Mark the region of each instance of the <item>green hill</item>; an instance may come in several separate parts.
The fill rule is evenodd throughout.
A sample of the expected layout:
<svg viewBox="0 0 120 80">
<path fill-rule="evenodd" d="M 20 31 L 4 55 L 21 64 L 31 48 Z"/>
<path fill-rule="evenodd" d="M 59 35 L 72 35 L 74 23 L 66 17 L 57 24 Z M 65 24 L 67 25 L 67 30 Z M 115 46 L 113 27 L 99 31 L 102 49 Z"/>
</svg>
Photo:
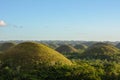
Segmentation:
<svg viewBox="0 0 120 80">
<path fill-rule="evenodd" d="M 83 44 L 78 44 L 74 46 L 74 48 L 83 50 L 87 49 L 87 46 Z"/>
<path fill-rule="evenodd" d="M 118 54 L 120 50 L 112 45 L 111 44 L 103 43 L 97 43 L 91 46 L 84 52 L 82 56 L 88 58 L 95 58 L 106 59 L 111 57 L 115 54 Z"/>
<path fill-rule="evenodd" d="M 1 58 L 3 54 L 3 52 L 0 52 L 0 60 L 1 62 Z"/>
<path fill-rule="evenodd" d="M 21 43 L 12 48 L 5 53 L 4 54 L 2 57 L 2 62 L 3 60 L 4 64 L 10 65 L 12 67 L 16 67 L 20 66 L 22 68 L 32 68 L 37 65 L 44 66 L 60 65 L 70 65 L 72 64 L 71 61 L 66 58 L 62 55 L 56 51 L 42 44 L 40 44 L 32 42 L 23 42 L 25 43 Z"/>
<path fill-rule="evenodd" d="M 53 49 L 56 49 L 58 46 L 59 45 L 51 43 L 47 43 L 45 44 L 44 42 L 45 45 Z"/>
<path fill-rule="evenodd" d="M 14 44 L 16 43 L 9 42 L 5 42 L 7 43 L 2 43 L 0 46 L 0 51 L 6 51 L 10 48 L 16 45 Z"/>
<path fill-rule="evenodd" d="M 55 50 L 61 53 L 70 53 L 77 52 L 77 50 L 73 47 L 69 45 L 62 45 Z"/>
<path fill-rule="evenodd" d="M 116 46 L 116 47 L 120 49 L 120 44 L 119 42 Z"/>
</svg>

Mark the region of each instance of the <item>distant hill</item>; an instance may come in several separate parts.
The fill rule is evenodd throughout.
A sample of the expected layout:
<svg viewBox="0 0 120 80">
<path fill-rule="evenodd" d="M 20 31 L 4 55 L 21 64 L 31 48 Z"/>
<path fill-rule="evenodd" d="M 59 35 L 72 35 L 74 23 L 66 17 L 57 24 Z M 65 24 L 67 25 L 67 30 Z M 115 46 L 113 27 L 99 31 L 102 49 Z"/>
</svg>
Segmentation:
<svg viewBox="0 0 120 80">
<path fill-rule="evenodd" d="M 51 43 L 46 43 L 47 46 L 53 49 L 55 49 L 59 46 L 57 44 Z"/>
<path fill-rule="evenodd" d="M 54 50 L 42 44 L 40 44 L 32 42 L 23 42 L 25 43 L 21 43 L 12 48 L 5 53 L 4 54 L 2 57 L 2 61 L 6 64 L 10 65 L 12 67 L 16 67 L 20 66 L 22 68 L 28 68 L 26 69 L 32 68 L 37 65 L 44 66 L 60 65 L 70 65 L 72 64 L 71 61 L 66 58 L 61 54 Z"/>
<path fill-rule="evenodd" d="M 6 51 L 10 48 L 16 45 L 16 44 L 11 42 L 7 42 L 5 43 L 1 43 L 0 47 L 0 51 Z"/>
<path fill-rule="evenodd" d="M 82 44 L 78 44 L 74 46 L 74 48 L 84 50 L 88 48 L 86 45 Z"/>
<path fill-rule="evenodd" d="M 73 47 L 69 45 L 62 45 L 60 46 L 55 50 L 61 53 L 70 53 L 77 52 L 77 50 Z"/>
<path fill-rule="evenodd" d="M 3 54 L 3 52 L 0 52 L 0 60 L 1 62 L 1 58 Z"/>
<path fill-rule="evenodd" d="M 111 57 L 115 54 L 118 54 L 120 50 L 112 45 L 111 44 L 103 43 L 97 43 L 91 46 L 83 53 L 82 57 L 90 58 L 94 58 L 107 59 Z"/>
<path fill-rule="evenodd" d="M 116 47 L 120 49 L 120 44 L 119 42 L 116 46 Z"/>
</svg>

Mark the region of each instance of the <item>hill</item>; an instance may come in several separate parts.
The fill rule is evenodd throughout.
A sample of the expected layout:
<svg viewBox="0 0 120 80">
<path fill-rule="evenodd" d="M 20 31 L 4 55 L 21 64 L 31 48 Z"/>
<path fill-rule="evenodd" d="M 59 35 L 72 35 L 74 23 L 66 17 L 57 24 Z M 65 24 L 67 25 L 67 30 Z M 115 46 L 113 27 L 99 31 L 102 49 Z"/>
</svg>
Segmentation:
<svg viewBox="0 0 120 80">
<path fill-rule="evenodd" d="M 49 47 L 53 49 L 55 49 L 59 46 L 57 44 L 49 43 L 42 43 Z"/>
<path fill-rule="evenodd" d="M 120 49 L 120 44 L 119 42 L 116 46 L 116 47 Z"/>
<path fill-rule="evenodd" d="M 62 45 L 55 50 L 61 53 L 70 53 L 77 52 L 77 50 L 73 47 L 69 45 Z"/>
<path fill-rule="evenodd" d="M 87 49 L 87 46 L 83 44 L 76 44 L 74 47 L 74 48 L 83 50 Z"/>
<path fill-rule="evenodd" d="M 72 64 L 71 61 L 66 58 L 62 55 L 56 51 L 42 44 L 40 44 L 32 42 L 23 42 L 25 43 L 21 43 L 15 46 L 9 50 L 5 53 L 4 54 L 2 57 L 2 62 L 3 60 L 4 64 L 7 64 L 11 66 L 12 67 L 16 67 L 20 66 L 22 68 L 33 68 L 33 67 L 38 65 L 42 66 L 46 66 L 61 65 L 70 65 Z"/>
<path fill-rule="evenodd" d="M 9 42 L 5 42 L 7 43 L 2 43 L 0 46 L 0 51 L 6 51 L 10 48 L 16 45 L 14 44 L 16 43 Z"/>
<path fill-rule="evenodd" d="M 118 54 L 119 53 L 119 49 L 110 44 L 104 43 L 97 43 L 91 46 L 83 53 L 82 57 L 91 58 L 96 58 L 103 59 L 107 59 L 113 56 L 114 55 Z"/>
</svg>

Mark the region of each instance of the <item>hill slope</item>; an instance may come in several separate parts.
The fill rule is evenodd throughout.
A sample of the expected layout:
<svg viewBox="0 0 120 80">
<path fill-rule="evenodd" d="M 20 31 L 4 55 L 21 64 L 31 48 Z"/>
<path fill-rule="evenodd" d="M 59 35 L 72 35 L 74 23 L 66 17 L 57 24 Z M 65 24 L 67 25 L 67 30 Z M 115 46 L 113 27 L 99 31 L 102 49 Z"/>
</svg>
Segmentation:
<svg viewBox="0 0 120 80">
<path fill-rule="evenodd" d="M 116 47 L 120 49 L 120 44 L 119 42 L 116 46 Z"/>
<path fill-rule="evenodd" d="M 20 67 L 26 68 L 30 68 L 37 65 L 44 66 L 46 66 L 59 65 L 57 64 L 62 65 L 70 65 L 72 64 L 71 61 L 66 58 L 62 55 L 56 51 L 42 44 L 35 43 L 31 42 L 23 42 L 25 43 L 21 43 L 12 48 L 5 53 L 2 57 L 2 61 L 6 64 L 6 63 L 13 67 L 22 66 Z"/>
<path fill-rule="evenodd" d="M 7 42 L 6 43 L 2 43 L 0 46 L 0 51 L 6 51 L 10 48 L 16 45 L 14 44 L 16 43 Z"/>
<path fill-rule="evenodd" d="M 83 53 L 83 57 L 94 58 L 106 59 L 112 57 L 114 55 L 118 54 L 119 53 L 119 49 L 115 47 L 112 45 L 104 43 L 97 43 L 91 46 Z"/>
<path fill-rule="evenodd" d="M 87 46 L 83 44 L 78 44 L 74 46 L 74 48 L 83 50 L 88 48 L 87 47 Z"/>
<path fill-rule="evenodd" d="M 62 45 L 55 50 L 61 53 L 70 53 L 77 52 L 77 50 L 73 47 L 69 45 Z"/>
</svg>

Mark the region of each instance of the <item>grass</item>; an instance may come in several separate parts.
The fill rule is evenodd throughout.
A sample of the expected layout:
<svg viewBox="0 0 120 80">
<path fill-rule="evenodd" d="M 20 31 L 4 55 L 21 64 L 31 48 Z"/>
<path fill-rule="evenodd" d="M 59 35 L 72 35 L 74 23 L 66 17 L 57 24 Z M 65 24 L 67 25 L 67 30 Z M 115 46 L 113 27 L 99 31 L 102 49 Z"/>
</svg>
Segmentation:
<svg viewBox="0 0 120 80">
<path fill-rule="evenodd" d="M 61 53 L 69 53 L 78 52 L 75 48 L 69 45 L 62 45 L 55 50 Z"/>
<path fill-rule="evenodd" d="M 19 66 L 25 68 L 25 67 L 27 68 L 31 68 L 37 65 L 44 66 L 60 65 L 70 65 L 73 63 L 65 57 L 63 55 L 56 51 L 42 44 L 40 44 L 32 42 L 23 42 L 25 43 L 21 43 L 15 46 L 9 50 L 5 53 L 4 54 L 2 57 L 2 61 L 6 64 L 7 64 L 13 67 L 17 67 Z"/>
</svg>

